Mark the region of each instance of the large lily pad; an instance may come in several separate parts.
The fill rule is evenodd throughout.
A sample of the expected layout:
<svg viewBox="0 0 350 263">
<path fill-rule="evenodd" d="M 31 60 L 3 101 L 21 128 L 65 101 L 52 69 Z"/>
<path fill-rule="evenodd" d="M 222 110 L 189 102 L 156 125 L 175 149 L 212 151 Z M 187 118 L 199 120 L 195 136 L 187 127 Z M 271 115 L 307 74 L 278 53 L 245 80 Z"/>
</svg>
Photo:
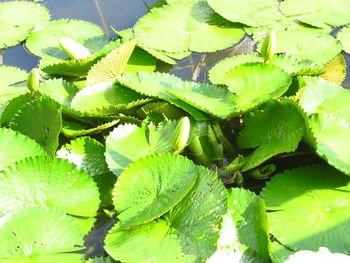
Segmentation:
<svg viewBox="0 0 350 263">
<path fill-rule="evenodd" d="M 2 218 L 0 226 L 0 240 L 1 244 L 0 251 L 0 260 L 4 263 L 24 262 L 29 263 L 44 263 L 48 262 L 53 263 L 73 263 L 84 262 L 83 255 L 75 253 L 64 253 L 80 250 L 83 246 L 83 238 L 79 228 L 73 220 L 62 212 L 58 210 L 50 208 L 44 208 L 32 207 L 18 210 Z"/>
<path fill-rule="evenodd" d="M 131 124 L 121 125 L 114 129 L 106 139 L 106 159 L 108 166 L 114 174 L 118 176 L 126 166 L 140 158 L 157 153 L 163 153 L 172 151 L 173 147 L 172 148 L 171 138 L 176 126 L 176 122 L 166 122 L 157 127 L 153 125 L 139 127 Z M 137 152 L 133 147 L 137 147 Z"/>
<path fill-rule="evenodd" d="M 350 16 L 349 18 L 350 6 L 348 0 L 335 0 L 331 1 L 325 0 L 311 0 L 307 1 L 299 0 L 286 0 L 281 3 L 281 10 L 285 15 L 289 16 L 293 16 L 293 18 L 305 23 L 318 27 L 324 28 L 328 28 L 330 26 L 335 27 L 343 25 L 350 23 Z"/>
<path fill-rule="evenodd" d="M 271 18 L 276 16 L 278 12 L 279 4 L 277 0 L 227 0 L 208 0 L 208 4 L 218 13 L 225 18 L 233 22 L 236 22 L 248 25 L 249 26 L 258 26 L 265 25 L 271 23 Z"/>
<path fill-rule="evenodd" d="M 120 223 L 120 227 L 125 229 L 148 222 L 159 217 L 168 211 L 184 198 L 194 185 L 196 183 L 199 171 L 198 167 L 186 158 L 178 155 L 173 155 L 167 154 L 161 157 L 157 155 L 152 155 L 138 160 L 129 165 L 120 175 L 113 191 L 113 201 L 116 211 L 119 212 L 118 217 Z"/>
<path fill-rule="evenodd" d="M 305 112 L 309 115 L 316 113 L 320 113 L 331 114 L 340 118 L 344 119 L 350 123 L 350 91 L 330 81 L 321 78 L 309 77 L 302 77 L 300 80 L 300 85 L 302 89 L 299 94 L 299 104 Z"/>
<path fill-rule="evenodd" d="M 315 114 L 308 122 L 316 142 L 314 146 L 316 152 L 330 164 L 350 176 L 350 123 L 340 118 L 331 115 L 325 114 Z"/>
<path fill-rule="evenodd" d="M 4 128 L 0 128 L 0 170 L 19 160 L 29 157 L 35 156 L 44 155 L 45 153 L 43 149 L 40 145 L 30 138 L 25 136 L 18 132 L 8 129 Z"/>
<path fill-rule="evenodd" d="M 350 181 L 349 177 L 328 166 L 312 166 L 308 167 L 302 167 L 284 172 L 275 176 L 269 181 L 261 194 L 269 211 L 268 216 L 270 231 L 281 243 L 295 250 L 316 250 L 320 247 L 326 247 L 333 252 L 348 253 L 350 244 L 348 237 L 350 233 L 348 226 L 350 222 L 349 218 L 350 206 Z"/>
<path fill-rule="evenodd" d="M 36 141 L 43 146 L 44 150 L 49 154 L 53 155 L 55 151 L 58 146 L 58 137 L 61 130 L 61 124 L 62 120 L 61 112 L 61 108 L 59 104 L 51 99 L 47 97 L 45 98 L 40 98 L 28 103 L 21 107 L 17 113 L 11 121 L 10 126 L 12 129 L 20 132 L 23 134 L 28 136 Z"/>
<path fill-rule="evenodd" d="M 239 146 L 244 149 L 249 148 L 255 148 L 254 152 L 248 156 L 242 169 L 244 171 L 246 171 L 256 167 L 277 154 L 291 152 L 295 151 L 304 134 L 304 120 L 294 105 L 287 101 L 278 102 L 272 101 L 265 104 L 258 110 L 249 114 L 246 119 L 244 128 L 240 133 L 237 139 Z"/>
<path fill-rule="evenodd" d="M 170 262 L 188 263 L 203 262 L 215 251 L 217 242 L 219 235 L 219 230 L 217 226 L 221 220 L 221 216 L 226 212 L 226 198 L 223 185 L 214 173 L 203 167 L 197 167 L 198 175 L 197 181 L 188 194 L 173 208 L 159 219 L 150 222 L 127 230 L 122 229 L 119 223 L 109 232 L 105 240 L 105 249 L 112 257 L 123 262 L 135 263 L 148 261 L 153 263 Z M 169 161 L 167 171 L 174 165 Z M 165 156 L 157 158 L 168 158 Z"/>
<path fill-rule="evenodd" d="M 26 1 L 12 1 L 8 2 L 4 2 L 0 3 L 0 35 L 2 36 L 0 42 L 0 49 L 5 48 L 16 45 L 22 41 L 25 40 L 28 35 L 35 25 L 50 20 L 50 14 L 46 8 L 38 4 Z"/>
<path fill-rule="evenodd" d="M 224 49 L 234 45 L 243 37 L 244 31 L 237 25 L 231 23 L 221 17 L 212 10 L 205 1 L 176 1 L 162 7 L 153 9 L 138 21 L 134 29 L 136 38 L 146 47 L 171 52 L 182 52 L 186 51 L 207 52 L 211 52 Z"/>
<path fill-rule="evenodd" d="M 35 30 L 30 34 L 26 42 L 27 49 L 34 55 L 53 61 L 58 61 L 69 58 L 59 45 L 59 39 L 63 37 L 68 37 L 75 40 L 86 47 L 92 54 L 97 52 L 109 42 L 108 38 L 105 36 L 103 30 L 98 26 L 82 20 L 76 20 L 60 19 L 36 26 Z"/>
<path fill-rule="evenodd" d="M 21 70 L 15 67 L 9 66 L 0 65 L 0 104 L 2 104 L 9 100 L 22 94 L 24 94 L 28 92 L 26 85 L 13 85 L 20 82 L 24 82 L 25 81 L 27 77 L 27 73 L 23 70 Z"/>
<path fill-rule="evenodd" d="M 67 160 L 42 156 L 40 157 L 29 158 L 19 161 L 5 170 L 1 171 L 0 182 L 0 215 L 22 207 L 41 206 L 58 208 L 71 215 L 90 217 L 95 217 L 99 204 L 99 193 L 96 185 L 91 177 L 83 171 L 78 169 L 75 165 L 68 162 Z"/>
</svg>

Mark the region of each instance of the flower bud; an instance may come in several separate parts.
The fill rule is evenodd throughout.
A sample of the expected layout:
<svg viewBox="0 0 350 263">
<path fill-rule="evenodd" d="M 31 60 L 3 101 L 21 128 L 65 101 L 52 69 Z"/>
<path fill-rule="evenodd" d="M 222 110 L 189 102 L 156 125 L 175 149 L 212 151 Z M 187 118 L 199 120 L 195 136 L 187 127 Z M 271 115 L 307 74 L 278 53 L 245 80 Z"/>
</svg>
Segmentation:
<svg viewBox="0 0 350 263">
<path fill-rule="evenodd" d="M 260 52 L 263 59 L 267 62 L 271 60 L 275 53 L 276 47 L 276 35 L 275 31 L 272 31 L 268 33 L 264 40 L 261 48 L 261 52 Z"/>
<path fill-rule="evenodd" d="M 60 46 L 65 52 L 70 57 L 74 59 L 80 59 L 85 58 L 91 55 L 89 50 L 81 44 L 76 41 L 72 39 L 67 37 L 62 37 L 64 38 L 59 39 L 59 42 Z"/>
<path fill-rule="evenodd" d="M 172 137 L 172 142 L 173 152 L 175 153 L 179 153 L 183 151 L 183 150 L 188 144 L 190 136 L 190 129 L 191 131 L 190 125 L 190 121 L 188 117 L 187 116 L 180 119 L 177 124 Z"/>
<path fill-rule="evenodd" d="M 27 84 L 26 82 L 27 87 L 31 93 L 32 94 L 33 94 L 38 90 L 40 81 L 41 80 L 40 71 L 39 69 L 35 68 L 33 69 L 32 69 L 28 75 L 27 80 Z"/>
</svg>

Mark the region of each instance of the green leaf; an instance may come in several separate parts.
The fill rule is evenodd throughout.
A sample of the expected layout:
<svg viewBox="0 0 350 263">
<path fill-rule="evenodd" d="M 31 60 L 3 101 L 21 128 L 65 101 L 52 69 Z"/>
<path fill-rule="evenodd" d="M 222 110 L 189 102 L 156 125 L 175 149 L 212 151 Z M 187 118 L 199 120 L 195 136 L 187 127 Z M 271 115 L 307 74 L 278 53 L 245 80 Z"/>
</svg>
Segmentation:
<svg viewBox="0 0 350 263">
<path fill-rule="evenodd" d="M 339 31 L 337 35 L 337 39 L 342 43 L 344 51 L 349 54 L 350 54 L 350 27 L 344 27 L 343 29 Z"/>
<path fill-rule="evenodd" d="M 118 109 L 125 109 L 129 107 L 129 103 L 132 107 L 134 102 L 142 99 L 142 96 L 134 91 L 127 88 L 118 84 L 111 82 L 102 82 L 104 83 L 95 84 L 91 86 L 86 87 L 79 91 L 74 97 L 71 103 L 72 109 L 84 113 L 88 114 L 92 114 L 96 113 L 99 109 L 103 108 L 107 109 L 106 110 L 105 114 L 112 114 L 118 112 Z M 148 101 L 142 102 L 145 103 Z"/>
<path fill-rule="evenodd" d="M 350 176 L 350 123 L 338 117 L 326 114 L 314 114 L 308 122 L 311 129 L 312 134 L 316 141 L 316 145 L 314 147 L 318 155 L 328 161 L 328 163 L 346 174 Z"/>
<path fill-rule="evenodd" d="M 153 155 L 143 158 L 137 160 L 128 166 L 120 175 L 113 191 L 113 201 L 116 211 L 119 212 L 118 217 L 121 228 L 125 229 L 148 222 L 161 216 L 168 211 L 184 198 L 194 185 L 196 183 L 199 171 L 196 165 L 186 158 L 175 154 L 166 154 L 162 156 Z"/>
<path fill-rule="evenodd" d="M 233 22 L 236 22 L 248 25 L 249 26 L 256 26 L 254 27 L 265 25 L 271 22 L 271 17 L 275 17 L 279 11 L 278 10 L 279 6 L 278 1 L 274 0 L 212 0 L 208 0 L 208 4 L 218 13 L 225 18 Z"/>
<path fill-rule="evenodd" d="M 299 99 L 299 104 L 304 111 L 309 115 L 316 113 L 327 114 L 331 114 L 337 117 L 345 119 L 346 121 L 350 123 L 350 91 L 330 81 L 321 78 L 309 77 L 304 77 L 299 79 L 300 85 L 302 88 L 298 95 Z"/>
<path fill-rule="evenodd" d="M 124 71 L 130 73 L 136 73 L 140 71 L 147 71 L 151 72 L 155 70 L 157 62 L 154 56 L 150 53 L 136 46 L 126 66 Z"/>
<path fill-rule="evenodd" d="M 294 254 L 294 251 L 281 244 L 277 241 L 272 241 L 274 242 L 270 242 L 270 253 L 271 261 L 274 263 L 283 263 L 287 260 L 290 255 Z"/>
<path fill-rule="evenodd" d="M 156 72 L 139 72 L 136 74 L 126 74 L 119 78 L 118 77 L 118 82 L 144 95 L 154 97 L 165 100 L 189 113 L 195 120 L 200 121 L 207 120 L 207 117 L 200 112 L 200 111 L 179 99 L 173 96 L 166 91 L 170 88 L 178 85 L 182 85 L 184 82 L 179 78 L 174 75 Z"/>
<path fill-rule="evenodd" d="M 18 131 L 27 136 L 33 139 L 39 143 L 44 149 L 47 153 L 53 155 L 55 151 L 58 146 L 58 137 L 61 131 L 62 120 L 61 119 L 61 106 L 56 102 L 49 98 L 40 98 L 26 104 L 20 108 L 10 123 L 10 127 L 14 130 Z"/>
<path fill-rule="evenodd" d="M 48 208 L 34 207 L 18 210 L 2 218 L 2 222 L 0 225 L 0 240 L 1 244 L 0 251 L 0 258 L 1 262 L 6 263 L 14 262 L 43 263 L 47 262 L 54 263 L 72 263 L 83 262 L 83 255 L 74 253 L 64 253 L 81 249 L 83 241 L 79 228 L 72 219 L 59 210 Z"/>
<path fill-rule="evenodd" d="M 106 139 L 106 159 L 109 168 L 114 174 L 118 176 L 126 166 L 140 158 L 157 153 L 171 152 L 172 150 L 171 138 L 176 126 L 176 122 L 168 122 L 161 124 L 157 127 L 152 125 L 139 127 L 131 124 L 121 125 L 114 129 Z M 132 147 L 133 145 L 137 146 L 137 151 Z"/>
<path fill-rule="evenodd" d="M 337 0 L 333 1 L 321 0 L 311 0 L 306 2 L 302 0 L 284 0 L 280 6 L 281 10 L 285 15 L 289 16 L 293 16 L 293 18 L 305 23 L 312 25 L 316 27 L 327 28 L 330 26 L 335 27 L 350 23 L 350 19 L 348 15 L 350 11 L 350 6 L 348 0 Z"/>
<path fill-rule="evenodd" d="M 224 49 L 234 45 L 243 37 L 244 32 L 239 25 L 232 24 L 214 12 L 205 1 L 180 1 L 158 8 L 154 8 L 137 22 L 134 28 L 135 35 L 139 42 L 146 47 L 169 52 L 182 52 L 186 51 L 207 52 L 211 52 Z M 176 23 L 173 22 L 176 17 Z"/>
<path fill-rule="evenodd" d="M 231 257 L 227 257 L 227 260 L 231 260 L 234 255 L 236 259 L 242 252 L 241 258 L 239 262 L 269 262 L 269 241 L 268 224 L 265 212 L 266 208 L 263 200 L 250 191 L 237 188 L 230 188 L 227 193 L 228 203 L 228 216 L 227 220 L 231 220 L 231 222 L 226 222 L 221 231 L 221 240 L 226 242 L 221 244 L 221 252 L 225 251 L 225 249 L 229 246 L 231 251 L 227 251 Z"/>
<path fill-rule="evenodd" d="M 323 73 L 323 69 L 313 62 L 308 60 L 301 60 L 291 55 L 281 54 L 273 57 L 269 63 L 279 67 L 285 71 L 292 76 L 301 75 L 318 75 Z M 233 68 L 242 64 L 248 63 L 259 62 L 264 62 L 263 58 L 256 53 L 248 53 L 227 58 L 221 61 L 214 66 L 209 72 L 209 78 L 212 83 L 217 84 L 225 84 L 224 78 L 228 71 Z"/>
<path fill-rule="evenodd" d="M 105 249 L 112 257 L 123 262 L 135 263 L 142 262 L 175 262 L 204 262 L 215 251 L 219 233 L 218 224 L 220 223 L 222 215 L 226 212 L 226 197 L 223 186 L 216 174 L 203 167 L 197 166 L 198 176 L 197 181 L 186 197 L 167 213 L 157 220 L 127 230 L 123 230 L 118 224 L 109 232 L 105 240 Z M 169 161 L 168 166 L 164 171 L 172 169 L 173 165 Z M 157 158 L 168 158 L 165 156 Z"/>
<path fill-rule="evenodd" d="M 89 128 L 85 127 L 78 123 L 69 121 L 63 120 L 62 132 L 65 136 L 69 138 L 73 138 L 81 136 L 96 134 L 106 130 L 116 125 L 119 121 L 120 120 L 115 120 L 105 123 L 102 124 L 92 128 Z"/>
<path fill-rule="evenodd" d="M 349 199 L 350 182 L 349 177 L 328 166 L 306 166 L 284 172 L 275 176 L 268 182 L 261 195 L 265 202 L 268 210 L 273 210 L 268 213 L 268 219 L 271 233 L 283 244 L 295 250 L 316 250 L 321 246 L 326 247 L 333 252 L 348 253 L 350 242 L 348 238 L 349 234 L 349 214 L 350 210 Z"/>
<path fill-rule="evenodd" d="M 57 157 L 66 159 L 71 162 L 75 164 L 79 169 L 83 169 L 86 173 L 93 177 L 94 180 L 99 188 L 100 192 L 100 198 L 103 204 L 107 206 L 112 204 L 112 192 L 113 186 L 117 178 L 111 173 L 107 166 L 104 154 L 105 152 L 105 148 L 102 144 L 95 140 L 89 137 L 81 137 L 74 140 L 71 140 L 69 144 L 65 144 L 57 153 Z"/>
<path fill-rule="evenodd" d="M 136 39 L 131 41 L 127 42 L 122 45 L 108 54 L 91 68 L 87 76 L 87 80 L 88 84 L 95 84 L 103 82 L 112 82 L 119 76 L 123 73 L 132 54 L 136 44 Z"/>
<path fill-rule="evenodd" d="M 29 36 L 26 42 L 27 49 L 34 55 L 47 59 L 51 59 L 51 61 L 58 61 L 70 58 L 62 49 L 59 44 L 59 39 L 66 37 L 73 39 L 83 45 L 93 54 L 95 53 L 105 46 L 109 41 L 107 37 L 104 34 L 103 30 L 98 26 L 85 21 L 79 20 L 59 19 L 43 24 L 37 25 L 34 31 Z"/>
<path fill-rule="evenodd" d="M 27 77 L 27 73 L 25 71 L 15 67 L 9 66 L 0 65 L 0 104 L 2 104 L 9 100 L 10 100 L 20 95 L 24 94 L 28 92 L 26 85 L 13 85 L 20 82 L 26 81 Z"/>
<path fill-rule="evenodd" d="M 71 215 L 87 217 L 94 217 L 98 208 L 100 200 L 98 190 L 96 185 L 91 177 L 83 171 L 78 169 L 75 165 L 70 163 L 66 160 L 42 156 L 41 157 L 29 158 L 19 161 L 5 170 L 1 171 L 0 182 L 0 215 L 23 207 L 39 206 L 48 207 L 55 207 Z"/>
<path fill-rule="evenodd" d="M 50 20 L 50 15 L 47 9 L 41 5 L 26 1 L 13 1 L 9 2 L 4 2 L 0 3 L 0 15 L 1 19 L 0 24 L 0 35 L 2 36 L 0 42 L 0 49 L 6 48 L 12 46 L 14 46 L 25 40 L 32 29 L 39 23 L 45 22 Z"/>
<path fill-rule="evenodd" d="M 75 95 L 79 90 L 78 88 L 66 81 L 60 78 L 61 79 L 50 79 L 40 83 L 39 92 L 49 97 L 54 100 L 58 103 L 69 107 L 72 100 Z"/>
<path fill-rule="evenodd" d="M 21 107 L 29 102 L 30 102 L 31 96 L 28 92 L 27 94 L 24 94 L 17 96 L 1 105 L 0 106 L 0 122 L 2 126 L 8 126 L 9 123 Z"/>
<path fill-rule="evenodd" d="M 207 84 L 194 82 L 183 82 L 175 86 L 171 87 L 167 89 L 168 93 L 182 100 L 192 106 L 200 110 L 220 118 L 224 119 L 232 115 L 235 110 L 236 110 L 234 102 L 234 95 L 225 88 Z"/>
<path fill-rule="evenodd" d="M 0 170 L 22 159 L 29 157 L 35 156 L 44 155 L 45 153 L 41 146 L 31 139 L 25 136 L 18 132 L 8 129 L 4 128 L 0 128 Z"/>
<path fill-rule="evenodd" d="M 281 31 L 277 32 L 277 42 L 276 53 L 287 53 L 295 56 L 301 59 L 309 60 L 314 62 L 321 66 L 325 64 L 341 52 L 342 48 L 341 43 L 326 33 L 316 30 L 311 29 L 307 30 L 295 30 Z"/>
<path fill-rule="evenodd" d="M 254 152 L 247 157 L 244 165 L 242 171 L 253 169 L 272 157 L 278 154 L 292 152 L 296 150 L 300 141 L 304 134 L 304 119 L 299 113 L 297 109 L 291 102 L 285 101 L 280 102 L 274 101 L 270 101 L 265 104 L 258 110 L 249 114 L 244 122 L 244 127 L 237 138 L 238 145 L 241 149 L 254 148 Z"/>
<path fill-rule="evenodd" d="M 247 63 L 233 68 L 227 72 L 224 78 L 224 81 L 230 91 L 236 94 L 233 102 L 235 105 L 237 113 L 246 111 L 255 107 L 270 99 L 278 98 L 279 97 L 286 92 L 292 81 L 287 72 L 273 65 L 260 63 Z"/>
</svg>

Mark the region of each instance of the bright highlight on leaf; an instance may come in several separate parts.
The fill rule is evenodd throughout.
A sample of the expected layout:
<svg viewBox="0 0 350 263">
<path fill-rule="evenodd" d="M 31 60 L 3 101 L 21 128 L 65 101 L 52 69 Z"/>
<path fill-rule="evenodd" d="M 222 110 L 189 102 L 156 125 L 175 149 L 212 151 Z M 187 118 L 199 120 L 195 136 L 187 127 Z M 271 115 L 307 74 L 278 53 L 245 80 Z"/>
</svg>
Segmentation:
<svg viewBox="0 0 350 263">
<path fill-rule="evenodd" d="M 24 207 L 40 206 L 57 208 L 71 215 L 87 217 L 95 217 L 99 203 L 99 195 L 97 187 L 92 178 L 83 171 L 78 169 L 75 165 L 70 163 L 66 160 L 43 156 L 41 157 L 29 158 L 19 161 L 7 169 L 0 172 L 0 215 Z"/>
</svg>

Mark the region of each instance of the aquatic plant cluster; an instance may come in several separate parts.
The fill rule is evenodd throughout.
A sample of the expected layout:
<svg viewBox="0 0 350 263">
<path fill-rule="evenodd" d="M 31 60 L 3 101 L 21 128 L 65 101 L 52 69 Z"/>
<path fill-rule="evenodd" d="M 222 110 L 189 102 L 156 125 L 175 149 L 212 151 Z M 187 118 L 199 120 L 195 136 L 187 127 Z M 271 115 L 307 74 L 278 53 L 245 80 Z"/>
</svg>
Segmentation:
<svg viewBox="0 0 350 263">
<path fill-rule="evenodd" d="M 0 49 L 23 43 L 29 52 L 41 59 L 38 67 L 29 72 L 10 66 L 0 65 L 0 262 L 51 262 L 55 263 L 96 262 L 178 262 L 316 262 L 319 258 L 343 262 L 349 262 L 350 243 L 350 91 L 341 86 L 345 76 L 345 65 L 342 50 L 350 53 L 350 28 L 343 26 L 334 38 L 330 33 L 334 28 L 350 23 L 350 4 L 348 0 L 283 0 L 166 0 L 158 3 L 131 28 L 117 33 L 119 39 L 111 39 L 96 25 L 84 21 L 66 19 L 50 20 L 50 14 L 41 4 L 25 1 L 8 1 L 0 3 Z M 217 63 L 208 73 L 209 83 L 188 81 L 159 70 L 158 64 L 174 64 L 193 53 L 213 52 L 234 46 L 249 35 L 258 44 L 255 52 L 229 57 Z M 105 253 L 91 259 L 84 244 L 91 236 L 102 215 L 114 218 L 115 222 L 103 238 Z"/>
</svg>

